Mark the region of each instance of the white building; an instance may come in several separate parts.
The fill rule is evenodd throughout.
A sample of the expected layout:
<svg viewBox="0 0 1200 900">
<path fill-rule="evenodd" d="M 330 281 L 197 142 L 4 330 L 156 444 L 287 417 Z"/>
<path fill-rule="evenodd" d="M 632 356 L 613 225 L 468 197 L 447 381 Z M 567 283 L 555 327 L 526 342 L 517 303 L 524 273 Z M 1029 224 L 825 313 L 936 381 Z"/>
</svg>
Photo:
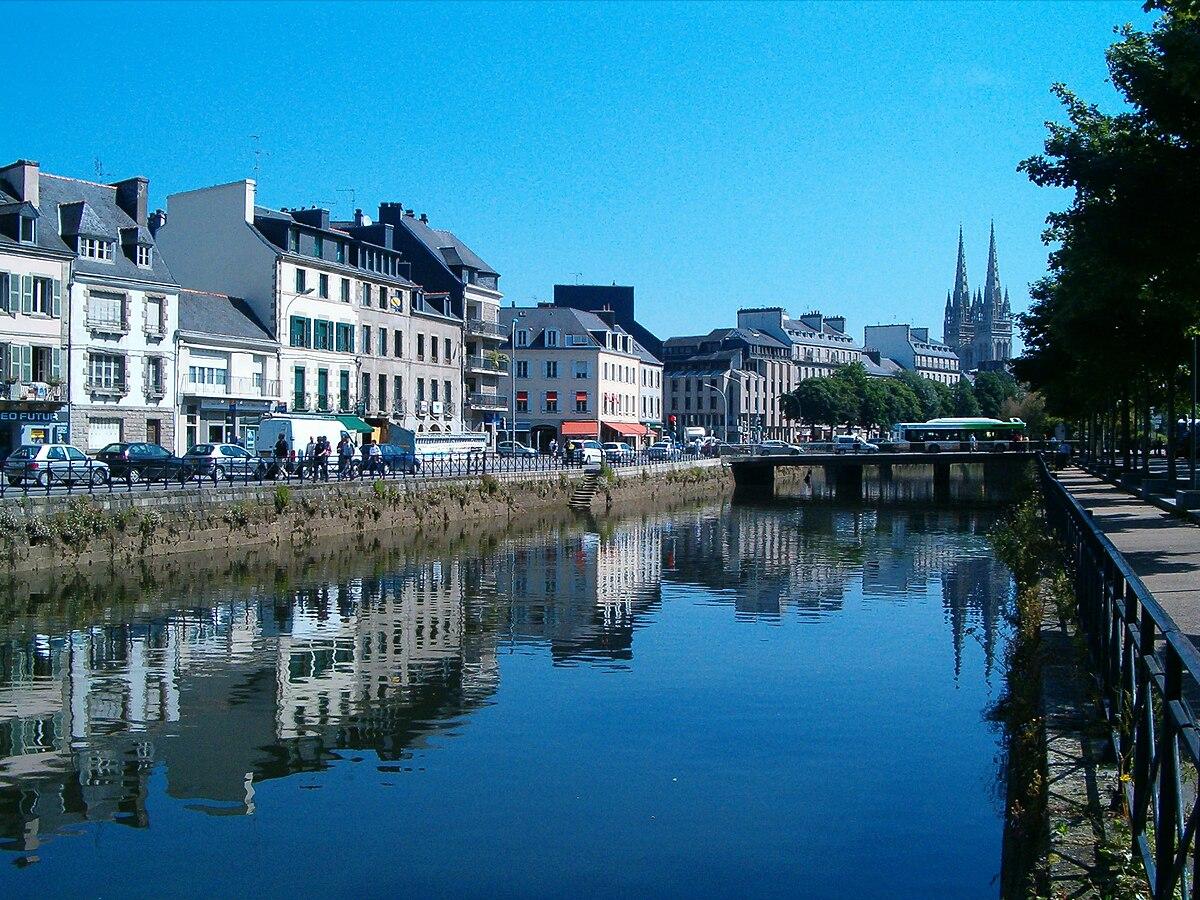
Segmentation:
<svg viewBox="0 0 1200 900">
<path fill-rule="evenodd" d="M 928 328 L 915 328 L 907 324 L 871 325 L 865 328 L 864 350 L 877 353 L 892 360 L 907 370 L 915 372 L 925 378 L 952 386 L 962 378 L 958 356 L 949 346 L 935 339 L 930 338 Z"/>
<path fill-rule="evenodd" d="M 796 382 L 810 378 L 829 376 L 840 366 L 862 361 L 862 354 L 846 331 L 846 319 L 840 316 L 826 316 L 816 310 L 794 319 L 781 307 L 738 309 L 738 328 L 759 330 L 792 347 Z"/>
<path fill-rule="evenodd" d="M 63 304 L 64 286 L 69 284 L 72 254 L 62 246 L 52 224 L 41 221 L 38 165 L 20 160 L 0 170 L 0 314 L 0 374 L 4 382 L 0 389 L 0 459 L 22 443 L 66 440 L 69 420 L 66 391 L 66 323 Z"/>
</svg>

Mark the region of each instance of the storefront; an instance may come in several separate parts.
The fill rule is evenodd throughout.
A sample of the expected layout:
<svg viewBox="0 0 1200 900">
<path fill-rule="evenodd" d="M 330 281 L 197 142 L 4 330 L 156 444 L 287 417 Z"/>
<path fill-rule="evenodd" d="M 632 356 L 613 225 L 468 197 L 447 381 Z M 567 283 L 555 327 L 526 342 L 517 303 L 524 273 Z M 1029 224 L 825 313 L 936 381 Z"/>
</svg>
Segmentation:
<svg viewBox="0 0 1200 900">
<path fill-rule="evenodd" d="M 636 449 L 640 449 L 646 446 L 646 441 L 650 429 L 640 423 L 618 422 L 603 422 L 603 441 L 623 442 Z"/>
<path fill-rule="evenodd" d="M 0 459 L 6 458 L 12 450 L 23 444 L 67 443 L 69 439 L 69 414 L 65 406 L 52 409 L 9 408 L 0 410 Z"/>
<path fill-rule="evenodd" d="M 258 429 L 262 416 L 272 410 L 273 402 L 268 400 L 231 400 L 201 399 L 185 405 L 185 437 L 183 451 L 199 443 L 239 443 L 252 452 L 256 451 Z"/>
</svg>

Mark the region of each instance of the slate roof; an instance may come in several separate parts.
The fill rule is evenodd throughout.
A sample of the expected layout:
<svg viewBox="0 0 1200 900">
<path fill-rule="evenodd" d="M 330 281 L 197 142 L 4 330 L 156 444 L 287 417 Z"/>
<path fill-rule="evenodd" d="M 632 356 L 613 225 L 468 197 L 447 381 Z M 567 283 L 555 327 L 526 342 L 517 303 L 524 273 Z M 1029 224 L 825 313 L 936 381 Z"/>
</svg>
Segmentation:
<svg viewBox="0 0 1200 900">
<path fill-rule="evenodd" d="M 42 249 L 76 256 L 75 269 L 79 273 L 169 284 L 176 284 L 160 252 L 153 252 L 151 268 L 141 268 L 125 254 L 121 242 L 121 229 L 139 227 L 116 203 L 116 187 L 43 173 L 39 173 L 39 216 L 37 232 L 37 246 Z M 117 244 L 112 262 L 77 257 L 73 241 L 69 244 L 59 232 L 60 226 L 68 238 L 80 234 L 110 239 Z M 0 187 L 0 202 L 15 202 L 16 198 L 4 187 Z M 0 237 L 0 243 L 15 244 L 9 239 Z"/>
<path fill-rule="evenodd" d="M 401 219 L 404 226 L 427 247 L 442 258 L 448 266 L 467 266 L 476 269 L 485 275 L 500 275 L 449 230 L 432 228 L 426 223 L 421 222 L 418 218 L 405 215 Z"/>
<path fill-rule="evenodd" d="M 715 329 L 705 335 L 668 338 L 663 344 L 671 348 L 717 342 L 721 343 L 732 338 L 740 339 L 748 344 L 784 350 L 790 350 L 790 346 L 763 332 L 746 328 L 733 327 Z"/>
<path fill-rule="evenodd" d="M 870 356 L 864 355 L 862 361 L 868 375 L 879 377 L 892 377 L 903 371 L 903 367 L 888 357 L 881 356 L 878 365 Z"/>
<path fill-rule="evenodd" d="M 274 340 L 267 329 L 254 314 L 247 302 L 243 299 L 215 293 L 189 290 L 182 290 L 179 295 L 179 329 L 182 331 L 208 335 L 267 341 Z"/>
<path fill-rule="evenodd" d="M 647 364 L 662 365 L 660 361 L 619 325 L 611 326 L 595 313 L 564 306 L 540 306 L 529 308 L 504 307 L 501 311 L 501 316 L 505 321 L 513 315 L 519 315 L 518 328 L 523 327 L 532 333 L 528 346 L 532 349 L 545 349 L 544 332 L 548 329 L 557 329 L 563 337 L 558 347 L 548 349 L 567 349 L 580 346 L 565 343 L 565 334 L 580 334 L 588 339 L 587 347 L 596 348 L 602 347 L 591 334 L 596 331 L 610 331 L 630 337 L 632 346 L 631 353 Z"/>
</svg>

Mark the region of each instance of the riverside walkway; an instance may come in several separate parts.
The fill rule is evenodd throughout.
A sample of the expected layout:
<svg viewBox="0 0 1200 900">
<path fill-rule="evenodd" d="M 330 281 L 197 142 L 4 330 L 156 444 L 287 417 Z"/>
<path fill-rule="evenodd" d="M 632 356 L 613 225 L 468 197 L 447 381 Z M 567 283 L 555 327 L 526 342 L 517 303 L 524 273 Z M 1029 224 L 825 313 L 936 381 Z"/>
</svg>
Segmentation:
<svg viewBox="0 0 1200 900">
<path fill-rule="evenodd" d="M 1200 527 L 1080 468 L 1070 467 L 1056 475 L 1059 480 L 1091 515 L 1095 524 L 1110 540 L 1157 601 L 1194 645 L 1200 647 Z"/>
</svg>

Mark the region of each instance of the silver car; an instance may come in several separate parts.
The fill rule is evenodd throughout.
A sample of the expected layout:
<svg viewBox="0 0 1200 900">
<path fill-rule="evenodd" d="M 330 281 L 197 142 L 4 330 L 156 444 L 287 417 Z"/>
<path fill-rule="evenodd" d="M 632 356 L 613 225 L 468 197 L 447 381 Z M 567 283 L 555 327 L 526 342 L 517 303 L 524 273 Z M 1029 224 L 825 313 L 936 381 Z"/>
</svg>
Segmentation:
<svg viewBox="0 0 1200 900">
<path fill-rule="evenodd" d="M 238 445 L 219 443 L 206 443 L 193 446 L 184 456 L 180 477 L 185 481 L 195 477 L 211 479 L 216 482 L 231 478 L 263 478 L 267 471 L 266 462 Z"/>
<path fill-rule="evenodd" d="M 90 458 L 76 447 L 65 444 L 27 444 L 19 447 L 8 456 L 3 465 L 4 474 L 10 485 L 16 486 L 30 482 L 42 487 L 48 487 L 54 484 L 85 483 L 100 485 L 108 483 L 110 476 L 109 467 L 101 461 Z"/>
</svg>

